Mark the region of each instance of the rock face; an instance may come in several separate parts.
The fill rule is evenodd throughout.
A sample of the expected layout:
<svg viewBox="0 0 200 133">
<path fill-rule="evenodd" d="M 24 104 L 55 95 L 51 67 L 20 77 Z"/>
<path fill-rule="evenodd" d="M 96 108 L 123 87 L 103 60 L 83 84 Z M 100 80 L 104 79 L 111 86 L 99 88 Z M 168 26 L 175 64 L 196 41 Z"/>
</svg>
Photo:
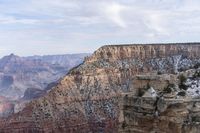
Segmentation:
<svg viewBox="0 0 200 133">
<path fill-rule="evenodd" d="M 190 118 L 198 116 L 198 100 L 195 101 L 193 97 L 189 93 L 182 89 L 186 86 L 185 79 L 180 81 L 181 73 L 188 75 L 193 75 L 195 70 L 199 67 L 200 59 L 200 44 L 150 44 L 148 45 L 130 45 L 104 46 L 99 49 L 92 55 L 85 59 L 84 63 L 70 70 L 68 74 L 56 85 L 51 90 L 47 95 L 31 102 L 20 112 L 6 119 L 0 120 L 0 132 L 57 132 L 81 132 L 85 133 L 90 132 L 151 132 L 159 131 L 164 132 L 198 132 L 198 119 L 194 121 L 195 125 L 190 124 Z M 195 110 L 191 105 L 195 104 Z M 187 72 L 190 68 L 192 72 Z M 187 97 L 183 94 L 187 93 Z M 188 111 L 196 111 L 196 113 Z"/>
</svg>

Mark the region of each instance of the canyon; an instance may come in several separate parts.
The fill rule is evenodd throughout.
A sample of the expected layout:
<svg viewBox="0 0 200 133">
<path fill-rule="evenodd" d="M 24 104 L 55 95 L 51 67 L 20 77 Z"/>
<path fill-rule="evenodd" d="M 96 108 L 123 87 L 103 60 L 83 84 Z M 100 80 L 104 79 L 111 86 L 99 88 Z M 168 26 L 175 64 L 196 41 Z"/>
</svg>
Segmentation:
<svg viewBox="0 0 200 133">
<path fill-rule="evenodd" d="M 200 106 L 199 102 L 200 95 L 199 91 L 200 81 L 200 43 L 175 43 L 173 44 L 147 44 L 113 45 L 106 45 L 100 48 L 90 56 L 85 58 L 84 62 L 68 71 L 69 72 L 55 84 L 52 85 L 47 93 L 42 96 L 27 103 L 22 110 L 6 118 L 0 118 L 0 132 L 5 133 L 15 132 L 46 133 L 61 133 L 65 132 L 78 133 L 95 133 L 97 132 L 114 133 L 118 132 L 123 133 L 154 133 L 158 132 L 165 133 L 198 133 L 200 126 Z"/>
<path fill-rule="evenodd" d="M 83 62 L 84 58 L 89 54 L 75 54 L 59 55 L 37 56 L 22 57 L 12 54 L 4 57 L 0 59 L 0 97 L 1 95 L 0 102 L 0 116 L 4 117 L 9 115 L 17 111 L 21 105 L 22 105 L 33 99 L 37 98 L 46 94 L 49 90 L 53 84 L 54 84 L 72 68 L 77 65 Z"/>
</svg>

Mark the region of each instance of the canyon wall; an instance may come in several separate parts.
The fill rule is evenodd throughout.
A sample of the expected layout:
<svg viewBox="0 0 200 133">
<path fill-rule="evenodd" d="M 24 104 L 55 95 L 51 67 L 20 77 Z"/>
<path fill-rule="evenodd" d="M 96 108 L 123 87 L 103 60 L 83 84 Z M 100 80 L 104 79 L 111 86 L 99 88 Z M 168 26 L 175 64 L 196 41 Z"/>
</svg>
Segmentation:
<svg viewBox="0 0 200 133">
<path fill-rule="evenodd" d="M 136 130 L 139 132 L 142 125 L 149 124 L 150 127 L 145 128 L 144 132 L 153 128 L 152 124 L 154 119 L 146 117 L 141 122 L 137 122 L 139 127 L 130 126 L 136 124 L 128 121 L 135 116 L 131 111 L 135 108 L 134 101 L 125 98 L 125 99 L 131 102 L 124 102 L 124 96 L 128 97 L 131 95 L 137 98 L 142 99 L 138 94 L 141 87 L 150 86 L 156 91 L 161 91 L 170 83 L 178 84 L 177 75 L 181 72 L 196 68 L 200 62 L 200 46 L 197 42 L 193 44 L 160 44 L 132 45 L 110 45 L 104 46 L 97 50 L 89 57 L 85 59 L 84 63 L 70 70 L 68 74 L 55 86 L 51 90 L 47 95 L 31 102 L 20 112 L 6 119 L 0 120 L 0 132 L 8 133 L 13 132 L 83 132 L 83 133 L 90 132 L 130 132 Z M 153 109 L 148 110 L 150 114 L 155 107 L 150 107 Z M 172 131 L 183 131 L 175 129 Z M 131 112 L 126 115 L 129 110 Z M 132 127 L 133 130 L 129 129 Z"/>
</svg>

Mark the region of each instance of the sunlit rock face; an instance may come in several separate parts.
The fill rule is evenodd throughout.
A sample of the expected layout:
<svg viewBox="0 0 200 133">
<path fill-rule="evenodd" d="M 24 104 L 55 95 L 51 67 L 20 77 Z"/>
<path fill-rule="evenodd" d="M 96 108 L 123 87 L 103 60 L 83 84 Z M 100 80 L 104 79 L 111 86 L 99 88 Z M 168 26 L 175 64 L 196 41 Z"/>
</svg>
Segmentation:
<svg viewBox="0 0 200 133">
<path fill-rule="evenodd" d="M 193 68 L 187 71 L 183 71 L 178 74 L 171 74 L 169 79 L 164 79 L 160 80 L 160 78 L 167 75 L 159 75 L 159 77 L 151 74 L 151 78 L 147 77 L 148 78 L 138 80 L 137 83 L 141 84 L 145 87 L 138 87 L 137 85 L 133 85 L 136 90 L 135 92 L 127 93 L 123 98 L 120 109 L 121 111 L 121 115 L 119 121 L 119 133 L 125 133 L 129 132 L 138 133 L 144 132 L 145 133 L 151 132 L 166 133 L 189 133 L 187 132 L 194 133 L 198 133 L 200 128 L 200 103 L 199 88 L 200 70 L 199 68 Z M 182 82 L 181 78 L 184 74 L 185 80 L 186 81 Z M 145 94 L 140 94 L 141 90 L 146 90 Z M 151 86 L 149 89 L 145 86 Z M 145 84 L 144 80 L 147 81 Z M 163 85 L 166 83 L 165 87 Z M 157 94 L 157 96 L 154 95 Z"/>
<path fill-rule="evenodd" d="M 174 119 L 169 116 L 174 116 L 170 101 L 166 103 L 161 99 L 158 103 L 158 97 L 163 93 L 161 93 L 170 83 L 174 83 L 172 94 L 167 93 L 163 94 L 163 98 L 178 97 L 176 93 L 182 92 L 181 91 L 178 85 L 178 75 L 190 69 L 196 68 L 200 62 L 199 58 L 200 48 L 199 44 L 150 44 L 146 45 L 129 45 L 103 46 L 95 52 L 89 57 L 85 59 L 84 63 L 70 70 L 68 74 L 62 78 L 58 84 L 54 86 L 48 94 L 26 105 L 25 109 L 7 119 L 2 120 L 0 124 L 0 131 L 5 132 L 12 132 L 16 131 L 25 132 L 81 132 L 85 133 L 90 132 L 146 132 L 151 131 L 152 128 L 157 130 L 153 116 L 159 116 L 161 111 L 164 116 L 172 118 L 161 121 L 164 125 L 167 123 L 168 126 L 163 126 L 163 130 L 167 128 L 172 128 L 171 132 L 182 131 L 182 125 L 173 127 L 174 123 L 169 123 Z M 140 117 L 140 115 L 135 119 L 136 114 L 143 110 L 148 116 Z M 188 113 L 186 110 L 179 118 L 186 117 Z M 137 99 L 139 102 L 147 100 L 147 104 L 141 104 L 137 103 Z M 189 131 L 189 126 L 183 126 L 184 131 Z M 140 88 L 144 88 L 145 92 L 140 92 Z M 131 105 L 138 105 L 136 108 Z M 175 111 L 179 110 L 178 105 Z M 124 99 L 129 98 L 124 103 Z M 180 105 L 181 109 L 184 106 Z M 165 112 L 169 107 L 170 109 Z M 177 121 L 180 123 L 183 121 Z M 154 105 L 159 105 L 158 107 Z"/>
</svg>

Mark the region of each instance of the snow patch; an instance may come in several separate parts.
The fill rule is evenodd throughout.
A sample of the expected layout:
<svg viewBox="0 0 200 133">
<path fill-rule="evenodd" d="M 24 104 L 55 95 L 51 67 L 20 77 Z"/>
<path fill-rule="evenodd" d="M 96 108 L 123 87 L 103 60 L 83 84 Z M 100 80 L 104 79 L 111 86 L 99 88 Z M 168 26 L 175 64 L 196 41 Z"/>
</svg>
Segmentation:
<svg viewBox="0 0 200 133">
<path fill-rule="evenodd" d="M 156 92 L 153 88 L 154 87 L 150 87 L 145 93 L 143 96 L 144 97 L 157 97 L 157 93 Z"/>
<path fill-rule="evenodd" d="M 188 79 L 186 83 L 187 86 L 188 84 L 187 94 L 190 96 L 195 98 L 200 97 L 200 79 Z"/>
</svg>

